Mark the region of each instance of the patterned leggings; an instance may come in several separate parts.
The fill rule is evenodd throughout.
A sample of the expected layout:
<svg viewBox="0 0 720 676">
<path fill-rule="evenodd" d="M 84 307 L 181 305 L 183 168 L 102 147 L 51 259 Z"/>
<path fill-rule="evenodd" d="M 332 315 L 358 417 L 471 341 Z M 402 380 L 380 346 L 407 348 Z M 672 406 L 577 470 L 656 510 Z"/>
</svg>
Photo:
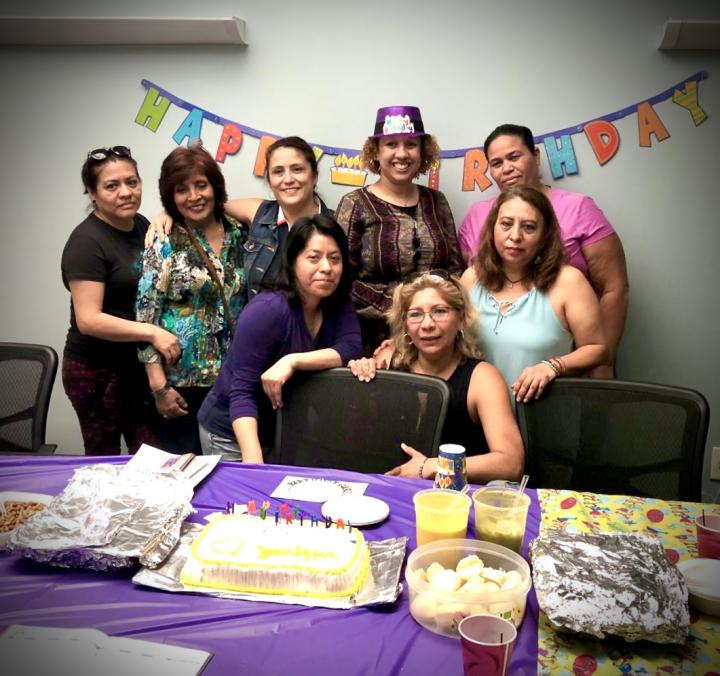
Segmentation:
<svg viewBox="0 0 720 676">
<path fill-rule="evenodd" d="M 116 370 L 92 367 L 80 361 L 64 356 L 62 366 L 62 377 L 64 389 L 74 408 L 79 419 L 86 455 L 117 455 L 121 453 L 121 435 L 125 440 L 129 452 L 134 454 L 142 443 L 157 445 L 153 428 L 158 418 L 150 393 L 143 367 L 139 362 L 135 365 L 122 364 Z"/>
</svg>

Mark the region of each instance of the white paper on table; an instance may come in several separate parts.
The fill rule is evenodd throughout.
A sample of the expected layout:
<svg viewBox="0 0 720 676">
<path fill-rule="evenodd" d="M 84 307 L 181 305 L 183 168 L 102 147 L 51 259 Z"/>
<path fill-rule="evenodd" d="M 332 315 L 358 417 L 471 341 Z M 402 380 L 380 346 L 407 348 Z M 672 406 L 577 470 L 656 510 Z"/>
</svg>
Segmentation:
<svg viewBox="0 0 720 676">
<path fill-rule="evenodd" d="M 350 482 L 318 478 L 293 476 L 287 475 L 270 495 L 274 498 L 312 502 L 323 503 L 332 498 L 347 494 L 358 495 L 363 495 L 369 484 L 361 482 Z"/>
<path fill-rule="evenodd" d="M 2 657 L 2 673 L 30 676 L 83 676 L 100 673 L 104 676 L 126 676 L 131 673 L 158 676 L 195 676 L 199 674 L 212 656 L 209 652 L 147 641 L 120 637 L 111 637 L 96 629 L 68 629 L 19 625 L 12 625 L 0 635 L 0 653 Z"/>
<path fill-rule="evenodd" d="M 222 457 L 221 455 L 199 455 L 191 454 L 179 455 L 167 452 L 147 444 L 142 444 L 135 455 L 129 460 L 126 466 L 135 469 L 154 471 L 169 471 L 175 468 L 180 469 L 184 477 L 194 486 L 198 484 L 212 472 Z"/>
</svg>

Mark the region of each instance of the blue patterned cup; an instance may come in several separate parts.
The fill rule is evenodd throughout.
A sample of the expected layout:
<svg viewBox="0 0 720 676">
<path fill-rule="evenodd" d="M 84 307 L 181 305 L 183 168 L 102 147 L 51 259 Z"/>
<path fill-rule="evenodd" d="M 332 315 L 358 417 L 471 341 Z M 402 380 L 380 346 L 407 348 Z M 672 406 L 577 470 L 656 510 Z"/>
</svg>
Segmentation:
<svg viewBox="0 0 720 676">
<path fill-rule="evenodd" d="M 437 470 L 434 482 L 435 487 L 460 491 L 466 490 L 467 484 L 465 449 L 463 446 L 455 444 L 440 444 L 437 462 Z"/>
</svg>

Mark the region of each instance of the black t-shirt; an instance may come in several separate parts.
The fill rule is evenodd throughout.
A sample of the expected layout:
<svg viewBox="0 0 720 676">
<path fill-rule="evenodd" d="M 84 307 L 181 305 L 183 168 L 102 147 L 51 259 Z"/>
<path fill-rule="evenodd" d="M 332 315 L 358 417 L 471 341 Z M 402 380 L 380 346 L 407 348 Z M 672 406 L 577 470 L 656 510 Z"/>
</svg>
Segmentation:
<svg viewBox="0 0 720 676">
<path fill-rule="evenodd" d="M 101 220 L 93 213 L 73 230 L 63 250 L 61 266 L 63 283 L 69 291 L 69 282 L 78 280 L 101 282 L 105 284 L 102 312 L 128 320 L 135 320 L 135 301 L 138 282 L 141 273 L 144 238 L 149 223 L 147 219 L 139 214 L 135 216 L 133 229 L 125 233 Z M 82 334 L 78 329 L 73 305 L 71 298 L 70 325 L 67 335 L 64 354 L 97 367 L 115 367 L 120 363 L 130 362 L 137 364 L 137 343 L 113 342 Z"/>
</svg>

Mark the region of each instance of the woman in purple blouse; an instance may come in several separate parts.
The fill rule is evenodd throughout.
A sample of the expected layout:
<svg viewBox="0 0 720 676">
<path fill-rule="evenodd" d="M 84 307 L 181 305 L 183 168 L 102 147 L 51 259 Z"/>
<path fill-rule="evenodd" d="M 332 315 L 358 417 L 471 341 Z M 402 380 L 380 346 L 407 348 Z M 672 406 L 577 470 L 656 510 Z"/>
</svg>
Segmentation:
<svg viewBox="0 0 720 676">
<path fill-rule="evenodd" d="M 283 255 L 283 268 L 277 290 L 259 293 L 245 308 L 239 317 L 229 355 L 212 390 L 205 400 L 198 415 L 201 441 L 205 454 L 221 454 L 227 459 L 263 464 L 264 454 L 271 448 L 274 436 L 274 410 L 282 405 L 282 385 L 298 370 L 318 370 L 342 366 L 362 353 L 360 331 L 357 316 L 351 302 L 347 239 L 341 227 L 330 217 L 320 214 L 299 219 L 289 233 Z"/>
</svg>

